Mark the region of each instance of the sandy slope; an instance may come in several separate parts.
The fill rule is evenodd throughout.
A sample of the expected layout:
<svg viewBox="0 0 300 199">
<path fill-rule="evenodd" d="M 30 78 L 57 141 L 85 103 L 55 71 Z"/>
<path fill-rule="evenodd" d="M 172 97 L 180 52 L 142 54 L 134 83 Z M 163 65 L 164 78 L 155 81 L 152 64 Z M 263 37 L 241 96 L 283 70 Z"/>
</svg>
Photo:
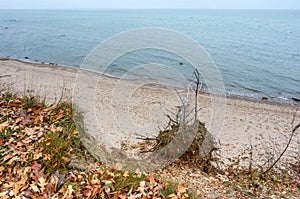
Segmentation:
<svg viewBox="0 0 300 199">
<path fill-rule="evenodd" d="M 37 64 L 31 64 L 13 60 L 0 60 L 0 81 L 1 89 L 9 85 L 11 90 L 21 93 L 31 93 L 47 99 L 48 104 L 60 100 L 62 93 L 65 99 L 75 97 L 74 101 L 80 107 L 88 119 L 86 121 L 89 130 L 100 140 L 110 148 L 120 148 L 123 141 L 135 142 L 136 135 L 150 136 L 155 134 L 168 123 L 165 114 L 173 115 L 169 111 L 177 112 L 175 107 L 182 104 L 172 89 L 168 89 L 155 85 L 146 85 L 142 82 L 121 80 L 100 75 L 92 72 L 82 71 L 78 73 L 78 69 L 51 65 Z M 283 105 L 250 101 L 246 100 L 227 98 L 224 118 L 217 118 L 219 124 L 222 124 L 222 129 L 218 137 L 222 146 L 220 152 L 222 162 L 229 164 L 228 159 L 240 156 L 245 157 L 242 163 L 246 166 L 249 162 L 250 142 L 253 147 L 253 165 L 258 164 L 272 157 L 272 154 L 278 155 L 286 145 L 291 131 L 291 122 L 297 106 L 293 105 Z M 214 118 L 213 112 L 216 106 L 212 106 L 210 95 L 204 94 L 199 97 L 199 103 L 201 107 L 200 120 L 206 123 L 209 130 L 213 131 Z M 291 156 L 300 158 L 300 132 L 297 132 L 288 151 L 285 155 L 285 159 Z M 300 116 L 298 111 L 295 124 L 300 123 Z"/>
</svg>

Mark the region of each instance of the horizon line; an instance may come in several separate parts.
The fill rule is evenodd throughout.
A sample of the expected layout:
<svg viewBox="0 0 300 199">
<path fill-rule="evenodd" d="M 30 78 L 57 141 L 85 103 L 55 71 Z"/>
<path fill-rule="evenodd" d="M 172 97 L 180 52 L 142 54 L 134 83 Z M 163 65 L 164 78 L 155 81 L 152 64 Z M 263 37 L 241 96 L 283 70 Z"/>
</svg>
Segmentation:
<svg viewBox="0 0 300 199">
<path fill-rule="evenodd" d="M 300 8 L 144 8 L 140 7 L 142 8 L 0 8 L 0 10 L 293 10 L 295 11 L 300 10 Z"/>
</svg>

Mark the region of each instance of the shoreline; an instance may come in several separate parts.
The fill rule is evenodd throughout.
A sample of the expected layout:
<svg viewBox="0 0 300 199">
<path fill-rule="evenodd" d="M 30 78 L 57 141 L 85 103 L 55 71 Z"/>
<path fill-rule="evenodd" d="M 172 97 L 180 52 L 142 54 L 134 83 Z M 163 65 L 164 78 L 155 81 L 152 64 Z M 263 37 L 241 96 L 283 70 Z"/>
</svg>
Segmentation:
<svg viewBox="0 0 300 199">
<path fill-rule="evenodd" d="M 300 101 L 296 101 L 291 98 L 287 101 L 280 101 L 282 102 L 277 101 L 273 101 L 268 98 L 269 99 L 260 99 L 243 96 L 226 94 L 226 98 L 237 100 L 248 101 L 254 103 L 259 103 L 272 105 L 285 106 L 300 106 Z M 68 69 L 77 70 L 81 68 L 75 66 L 63 65 L 55 63 L 46 63 L 38 61 L 34 61 L 29 59 L 19 59 L 8 57 L 0 57 L 0 62 L 5 61 L 14 61 L 39 67 L 49 67 L 63 69 Z M 110 78 L 118 80 L 121 78 L 119 77 L 108 74 L 100 73 L 99 72 L 85 69 L 81 69 L 89 72 L 104 76 Z M 202 95 L 212 95 L 208 92 L 200 91 Z M 140 80 L 132 79 L 127 79 L 127 81 L 131 81 L 133 82 L 138 81 Z M 183 88 L 179 88 L 177 89 L 181 89 Z"/>
</svg>

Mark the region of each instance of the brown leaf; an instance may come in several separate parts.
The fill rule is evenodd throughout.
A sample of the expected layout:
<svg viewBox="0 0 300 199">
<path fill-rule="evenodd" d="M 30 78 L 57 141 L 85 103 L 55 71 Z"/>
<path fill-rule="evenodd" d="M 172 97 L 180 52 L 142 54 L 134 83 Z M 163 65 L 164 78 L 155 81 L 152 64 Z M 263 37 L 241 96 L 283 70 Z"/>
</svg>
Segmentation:
<svg viewBox="0 0 300 199">
<path fill-rule="evenodd" d="M 62 185 L 63 185 L 66 180 L 65 176 L 64 174 L 60 174 L 59 171 L 56 171 L 55 173 L 51 175 L 50 180 L 50 181 L 47 186 L 47 190 L 48 192 L 53 194 L 54 193 L 59 190 Z"/>
<path fill-rule="evenodd" d="M 123 195 L 118 195 L 117 199 L 118 198 L 123 199 L 127 199 L 127 197 Z"/>
<path fill-rule="evenodd" d="M 40 178 L 44 177 L 44 169 L 40 169 L 43 167 L 40 164 L 35 161 L 32 163 L 31 170 L 32 168 L 32 173 L 30 175 L 31 179 L 32 178 L 38 183 Z"/>
<path fill-rule="evenodd" d="M 1 166 L 0 167 L 0 173 L 5 170 L 5 167 Z"/>
<path fill-rule="evenodd" d="M 156 181 L 153 175 L 151 175 L 145 179 L 147 180 L 145 181 L 149 182 L 150 186 L 155 186 L 156 185 Z"/>
<path fill-rule="evenodd" d="M 17 182 L 13 190 L 15 196 L 19 195 L 18 194 L 20 189 L 26 184 L 26 180 L 23 178 Z"/>
<path fill-rule="evenodd" d="M 27 114 L 26 115 L 22 109 L 19 114 L 21 116 L 22 120 L 22 125 L 24 126 L 30 121 L 31 117 L 31 116 Z"/>
<path fill-rule="evenodd" d="M 92 193 L 90 197 L 93 198 L 99 193 L 101 193 L 101 191 L 100 187 L 101 189 L 100 185 L 94 185 L 92 191 Z"/>
<path fill-rule="evenodd" d="M 90 198 L 90 197 L 92 193 L 92 187 L 90 186 L 86 186 L 84 191 L 82 192 L 83 194 L 86 198 Z"/>
</svg>

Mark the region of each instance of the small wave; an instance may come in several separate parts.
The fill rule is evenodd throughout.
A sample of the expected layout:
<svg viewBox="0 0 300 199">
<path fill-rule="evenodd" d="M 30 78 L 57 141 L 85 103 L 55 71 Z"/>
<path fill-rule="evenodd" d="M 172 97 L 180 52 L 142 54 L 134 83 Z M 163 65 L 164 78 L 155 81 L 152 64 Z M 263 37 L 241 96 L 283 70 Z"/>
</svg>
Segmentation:
<svg viewBox="0 0 300 199">
<path fill-rule="evenodd" d="M 290 99 L 284 96 L 278 96 L 277 99 L 285 101 L 289 101 Z"/>
<path fill-rule="evenodd" d="M 242 88 L 249 91 L 256 93 L 262 93 L 262 91 L 252 88 L 246 87 L 241 86 L 241 88 Z"/>
<path fill-rule="evenodd" d="M 226 93 L 230 96 L 238 96 L 242 97 L 255 98 L 255 96 L 253 94 L 240 92 L 235 90 L 227 90 Z"/>
</svg>

